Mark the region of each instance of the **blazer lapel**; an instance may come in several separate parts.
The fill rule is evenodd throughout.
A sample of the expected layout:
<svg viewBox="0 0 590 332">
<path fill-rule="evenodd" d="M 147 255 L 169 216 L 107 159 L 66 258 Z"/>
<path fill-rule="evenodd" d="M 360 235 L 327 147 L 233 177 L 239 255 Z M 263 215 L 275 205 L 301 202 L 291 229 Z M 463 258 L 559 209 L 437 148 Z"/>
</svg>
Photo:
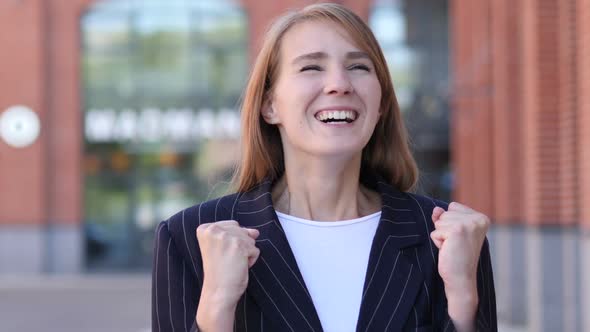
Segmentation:
<svg viewBox="0 0 590 332">
<path fill-rule="evenodd" d="M 426 233 L 423 223 L 418 222 L 410 198 L 385 182 L 379 180 L 377 185 L 382 199 L 382 215 L 371 248 L 357 327 L 357 331 L 398 331 L 402 329 L 413 306 L 414 300 L 421 288 L 423 281 L 423 277 L 411 259 L 407 258 L 403 249 L 422 244 L 426 239 Z"/>
<path fill-rule="evenodd" d="M 402 329 L 413 306 L 415 298 L 423 285 L 423 277 L 411 259 L 407 257 L 403 249 L 423 244 L 428 239 L 426 230 L 415 214 L 415 209 L 410 198 L 382 180 L 378 178 L 376 188 L 380 192 L 382 201 L 382 215 L 372 245 L 365 280 L 361 305 L 356 331 L 397 331 Z M 270 191 L 272 182 L 267 180 L 248 192 L 241 195 L 237 202 L 235 219 L 244 227 L 258 228 L 260 235 L 256 241 L 261 253 L 256 264 L 250 269 L 249 282 L 247 291 L 261 308 L 265 316 L 277 318 L 272 320 L 273 330 L 288 331 L 323 331 L 319 318 L 286 237 L 274 209 Z"/>
<path fill-rule="evenodd" d="M 277 326 L 270 330 L 285 331 L 322 331 L 321 324 L 311 298 L 280 223 L 273 207 L 271 195 L 271 181 L 267 180 L 250 191 L 243 194 L 237 202 L 236 213 L 235 217 L 243 227 L 257 228 L 261 232 L 256 242 L 261 254 L 250 270 L 247 292 L 252 296 L 267 317 L 277 317 L 271 321 Z"/>
</svg>

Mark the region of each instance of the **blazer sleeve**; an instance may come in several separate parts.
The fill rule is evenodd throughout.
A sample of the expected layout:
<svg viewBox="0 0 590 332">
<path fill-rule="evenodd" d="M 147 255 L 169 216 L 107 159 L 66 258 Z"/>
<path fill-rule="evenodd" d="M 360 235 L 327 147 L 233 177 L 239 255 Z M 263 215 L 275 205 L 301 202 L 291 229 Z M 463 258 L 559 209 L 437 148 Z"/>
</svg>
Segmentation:
<svg viewBox="0 0 590 332">
<path fill-rule="evenodd" d="M 152 332 L 183 331 L 198 331 L 195 320 L 197 307 L 200 296 L 200 286 L 195 277 L 194 270 L 191 262 L 187 262 L 179 250 L 170 232 L 168 222 L 160 222 L 156 230 L 154 244 L 154 252 L 152 278 Z"/>
<path fill-rule="evenodd" d="M 479 301 L 476 316 L 476 331 L 481 332 L 498 332 L 495 292 L 490 253 L 488 240 L 486 238 L 483 244 L 478 264 L 477 279 L 477 284 Z M 445 332 L 456 331 L 448 314 L 448 312 L 445 312 L 445 321 L 442 327 L 441 331 Z"/>
</svg>

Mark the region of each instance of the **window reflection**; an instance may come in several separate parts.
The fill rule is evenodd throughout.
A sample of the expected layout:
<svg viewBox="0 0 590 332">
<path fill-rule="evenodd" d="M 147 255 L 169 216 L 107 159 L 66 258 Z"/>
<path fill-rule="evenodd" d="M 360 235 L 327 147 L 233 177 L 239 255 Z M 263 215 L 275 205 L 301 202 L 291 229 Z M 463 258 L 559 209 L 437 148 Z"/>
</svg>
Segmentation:
<svg viewBox="0 0 590 332">
<path fill-rule="evenodd" d="M 449 79 L 448 18 L 448 1 L 414 0 L 376 0 L 369 17 L 369 23 L 382 47 L 389 67 L 401 110 L 412 139 L 412 143 L 415 155 L 421 170 L 420 191 L 449 201 L 452 188 L 452 175 L 449 164 L 449 106 L 448 83 Z"/>
<path fill-rule="evenodd" d="M 227 180 L 236 157 L 239 132 L 239 118 L 236 108 L 247 74 L 247 31 L 245 14 L 234 1 L 148 0 L 112 0 L 98 2 L 82 18 L 82 65 L 84 98 L 85 178 L 85 223 L 88 244 L 87 261 L 89 270 L 142 268 L 149 266 L 154 226 L 160 221 L 183 208 L 226 190 L 221 180 Z"/>
</svg>

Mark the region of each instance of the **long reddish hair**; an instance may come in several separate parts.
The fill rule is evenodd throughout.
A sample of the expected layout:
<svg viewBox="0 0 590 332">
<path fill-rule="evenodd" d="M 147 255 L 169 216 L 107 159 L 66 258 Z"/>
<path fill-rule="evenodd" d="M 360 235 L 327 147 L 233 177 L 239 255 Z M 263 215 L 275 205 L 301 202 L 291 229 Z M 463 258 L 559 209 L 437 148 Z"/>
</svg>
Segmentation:
<svg viewBox="0 0 590 332">
<path fill-rule="evenodd" d="M 418 170 L 415 161 L 410 151 L 407 132 L 403 122 L 386 62 L 381 49 L 370 28 L 355 14 L 344 6 L 330 3 L 312 4 L 298 11 L 289 12 L 277 19 L 270 27 L 266 34 L 260 51 L 255 61 L 243 98 L 241 109 L 241 156 L 232 181 L 234 189 L 240 192 L 248 191 L 267 177 L 273 182 L 282 175 L 285 169 L 281 138 L 277 127 L 266 123 L 260 114 L 264 103 L 271 93 L 277 78 L 279 63 L 279 52 L 283 36 L 290 28 L 299 23 L 312 20 L 325 20 L 336 24 L 346 30 L 357 46 L 368 54 L 375 67 L 376 74 L 381 85 L 382 97 L 380 106 L 382 114 L 368 143 L 362 151 L 361 182 L 365 176 L 377 174 L 402 191 L 412 190 L 418 179 Z"/>
</svg>

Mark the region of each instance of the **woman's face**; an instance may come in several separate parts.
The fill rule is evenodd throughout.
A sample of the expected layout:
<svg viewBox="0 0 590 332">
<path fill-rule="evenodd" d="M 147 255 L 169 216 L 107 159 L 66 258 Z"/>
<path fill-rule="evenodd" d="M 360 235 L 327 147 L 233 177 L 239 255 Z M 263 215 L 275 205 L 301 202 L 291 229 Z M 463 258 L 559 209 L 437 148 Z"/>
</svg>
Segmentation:
<svg viewBox="0 0 590 332">
<path fill-rule="evenodd" d="M 318 156 L 352 156 L 361 152 L 370 139 L 380 115 L 381 89 L 373 64 L 368 55 L 353 44 L 347 32 L 334 23 L 323 21 L 307 21 L 293 26 L 283 37 L 280 52 L 279 72 L 271 98 L 263 109 L 263 116 L 267 122 L 278 126 L 286 154 L 299 151 Z"/>
</svg>

